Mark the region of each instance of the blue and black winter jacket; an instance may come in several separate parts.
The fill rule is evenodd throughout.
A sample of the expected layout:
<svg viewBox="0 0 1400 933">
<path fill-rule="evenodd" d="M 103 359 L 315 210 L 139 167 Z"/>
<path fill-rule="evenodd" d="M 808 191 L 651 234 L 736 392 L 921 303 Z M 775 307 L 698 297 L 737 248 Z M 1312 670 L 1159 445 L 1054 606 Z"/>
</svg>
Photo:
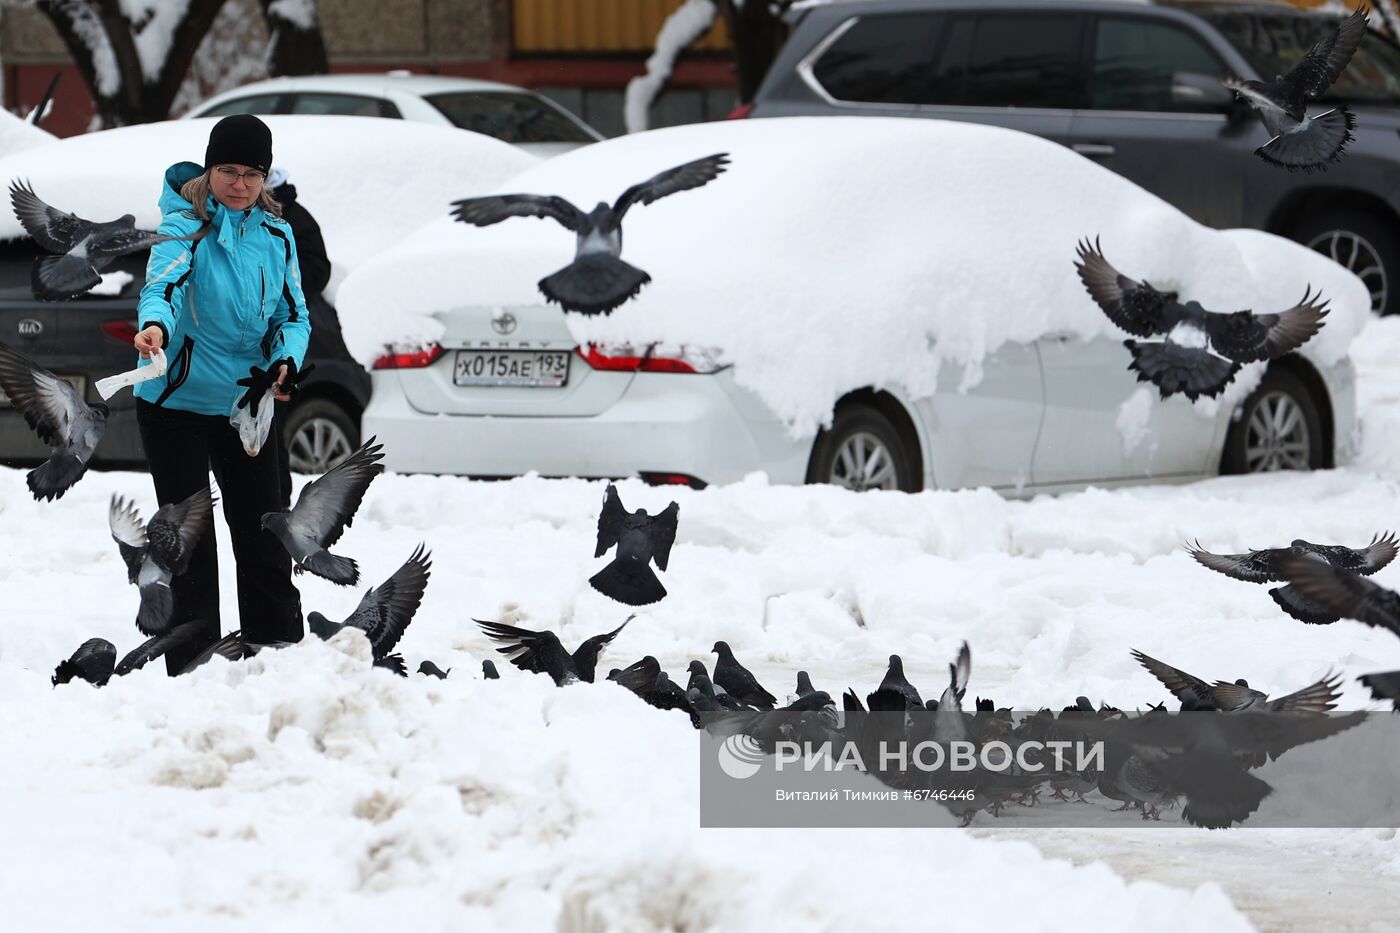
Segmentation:
<svg viewBox="0 0 1400 933">
<path fill-rule="evenodd" d="M 301 369 L 311 328 L 303 292 L 291 226 L 256 205 L 245 211 L 230 211 L 211 196 L 206 206 L 212 228 L 201 239 L 164 241 L 152 248 L 138 308 L 139 328 L 157 325 L 164 333 L 168 369 L 166 375 L 135 386 L 137 398 L 167 407 L 211 415 L 230 415 L 244 390 L 235 381 L 248 375 L 251 364 L 265 369 L 272 361 L 291 357 Z M 204 225 L 178 190 L 203 170 L 191 161 L 170 166 L 160 200 L 163 217 L 159 233 L 192 236 Z"/>
</svg>

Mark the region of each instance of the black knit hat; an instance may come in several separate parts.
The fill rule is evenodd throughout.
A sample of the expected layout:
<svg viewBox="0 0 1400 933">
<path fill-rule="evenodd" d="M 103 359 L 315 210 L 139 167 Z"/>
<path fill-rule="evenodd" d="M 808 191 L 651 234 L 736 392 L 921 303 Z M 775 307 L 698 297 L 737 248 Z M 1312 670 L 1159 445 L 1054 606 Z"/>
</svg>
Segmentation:
<svg viewBox="0 0 1400 933">
<path fill-rule="evenodd" d="M 206 171 L 215 165 L 226 164 L 245 165 L 267 174 L 272 162 L 272 142 L 271 131 L 263 121 L 250 114 L 235 114 L 222 119 L 211 129 L 203 166 Z"/>
</svg>

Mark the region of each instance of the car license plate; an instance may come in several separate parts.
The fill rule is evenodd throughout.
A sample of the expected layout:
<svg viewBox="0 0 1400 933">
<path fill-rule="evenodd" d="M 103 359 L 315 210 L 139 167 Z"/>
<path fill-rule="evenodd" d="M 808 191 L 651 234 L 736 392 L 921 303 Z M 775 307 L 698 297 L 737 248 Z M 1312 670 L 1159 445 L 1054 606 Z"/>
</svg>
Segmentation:
<svg viewBox="0 0 1400 933">
<path fill-rule="evenodd" d="M 85 376 L 58 376 L 73 385 L 77 390 L 80 398 L 85 398 L 86 380 Z M 8 407 L 11 403 L 7 395 L 0 388 L 0 406 Z"/>
<path fill-rule="evenodd" d="M 490 350 L 458 350 L 455 358 L 454 384 L 460 386 L 560 387 L 567 381 L 570 351 Z"/>
</svg>

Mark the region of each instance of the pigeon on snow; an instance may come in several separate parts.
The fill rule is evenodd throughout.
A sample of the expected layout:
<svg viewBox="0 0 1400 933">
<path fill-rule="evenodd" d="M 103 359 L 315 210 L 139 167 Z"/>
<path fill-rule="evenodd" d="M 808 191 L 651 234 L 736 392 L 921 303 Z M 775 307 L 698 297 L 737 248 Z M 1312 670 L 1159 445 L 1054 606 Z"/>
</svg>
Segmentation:
<svg viewBox="0 0 1400 933">
<path fill-rule="evenodd" d="M 1124 340 L 1133 357 L 1128 368 L 1138 373 L 1138 381 L 1156 384 L 1163 399 L 1180 392 L 1193 401 L 1202 395 L 1213 397 L 1220 393 L 1244 364 L 1275 359 L 1302 346 L 1322 328 L 1328 305 L 1308 289 L 1299 304 L 1280 313 L 1256 315 L 1247 310 L 1228 313 L 1210 312 L 1195 301 L 1180 303 L 1177 292 L 1164 292 L 1124 276 L 1107 262 L 1098 244 L 1079 243 L 1076 270 L 1092 298 L 1115 325 L 1137 338 L 1164 337 L 1164 340 Z"/>
<path fill-rule="evenodd" d="M 105 685 L 112 676 L 116 662 L 116 649 L 112 643 L 102 638 L 93 638 L 85 642 L 67 659 L 58 664 L 51 678 L 53 686 L 70 682 L 75 677 L 100 687 Z"/>
<path fill-rule="evenodd" d="M 174 237 L 135 228 L 133 216 L 128 214 L 114 221 L 95 223 L 56 209 L 39 199 L 30 185 L 16 180 L 10 186 L 11 203 L 15 213 L 26 231 L 43 249 L 55 255 L 38 257 L 32 270 L 31 283 L 35 297 L 44 301 L 57 301 L 77 298 L 101 282 L 100 271 L 121 255 L 147 249 L 159 243 L 175 239 L 194 240 L 204 235 L 204 230 L 187 237 Z"/>
<path fill-rule="evenodd" d="M 370 587 L 352 614 L 342 622 L 334 622 L 315 610 L 307 615 L 308 628 L 321 639 L 328 639 L 345 627 L 357 628 L 365 633 L 370 642 L 375 663 L 407 676 L 400 657 L 397 663 L 388 660 L 391 654 L 419 607 L 430 575 L 431 554 L 420 544 L 407 561 L 378 588 Z"/>
<path fill-rule="evenodd" d="M 186 571 L 198 541 L 211 527 L 213 496 L 206 485 L 182 501 L 161 506 L 150 520 L 143 525 L 134 505 L 119 495 L 113 495 L 109 508 L 109 528 L 125 563 L 129 582 L 139 587 L 141 601 L 136 623 L 142 634 L 149 636 L 163 634 L 169 626 L 174 609 L 171 581 Z"/>
<path fill-rule="evenodd" d="M 375 437 L 371 439 L 339 464 L 304 487 L 294 507 L 289 510 L 264 513 L 261 520 L 262 527 L 271 530 L 293 558 L 295 574 L 305 570 L 339 585 L 354 585 L 359 579 L 358 565 L 352 559 L 331 554 L 327 549 L 335 544 L 352 521 L 372 480 L 383 471 L 381 445 L 375 444 Z"/>
<path fill-rule="evenodd" d="M 1326 170 L 1330 162 L 1339 162 L 1345 147 L 1352 139 L 1356 117 L 1343 105 L 1315 116 L 1307 115 L 1307 104 L 1327 91 L 1347 66 L 1367 31 L 1368 19 L 1366 12 L 1358 8 L 1331 33 L 1313 45 L 1304 57 L 1286 74 L 1269 81 L 1227 79 L 1222 82 L 1254 110 L 1272 138 L 1255 152 L 1264 161 L 1291 171 L 1309 173 Z"/>
<path fill-rule="evenodd" d="M 715 685 L 722 688 L 736 699 L 745 704 L 763 710 L 772 710 L 776 703 L 776 698 L 759 684 L 751 672 L 737 661 L 729 645 L 724 641 L 717 641 L 712 649 L 718 656 L 714 668 L 713 680 Z"/>
<path fill-rule="evenodd" d="M 0 343 L 0 388 L 41 441 L 53 448 L 51 456 L 45 463 L 27 474 L 25 481 L 37 501 L 58 499 L 81 478 L 87 469 L 87 464 L 104 433 L 110 409 L 103 403 L 86 404 L 77 389 L 5 344 Z"/>
<path fill-rule="evenodd" d="M 907 680 L 902 663 L 902 658 L 897 654 L 890 654 L 887 671 L 879 686 L 878 690 L 894 690 L 904 697 L 908 709 L 924 709 L 924 702 L 916 688 Z"/>
<path fill-rule="evenodd" d="M 483 679 L 490 680 L 495 680 L 499 679 L 499 673 L 494 663 L 491 659 L 483 659 L 482 666 Z"/>
<path fill-rule="evenodd" d="M 548 674 L 558 686 L 582 681 L 590 683 L 594 682 L 597 657 L 635 616 L 629 616 L 619 627 L 611 632 L 589 638 L 571 655 L 565 650 L 555 633 L 547 631 L 533 631 L 498 622 L 475 620 L 487 636 L 502 644 L 495 650 L 506 655 L 516 667 L 527 672 Z"/>
<path fill-rule="evenodd" d="M 539 281 L 539 288 L 548 300 L 559 303 L 565 310 L 589 315 L 606 314 L 636 295 L 651 276 L 621 259 L 623 217 L 633 204 L 646 205 L 668 195 L 705 185 L 724 171 L 728 161 L 727 154 L 720 153 L 674 167 L 626 190 L 611 207 L 602 201 L 587 214 L 562 197 L 527 194 L 492 195 L 455 201 L 452 213 L 457 221 L 484 227 L 512 217 L 529 216 L 554 219 L 577 236 L 575 259 L 567 266 Z"/>
<path fill-rule="evenodd" d="M 444 670 L 438 667 L 433 661 L 424 659 L 420 664 L 418 669 L 418 673 L 440 679 L 446 679 L 450 673 L 451 668 Z"/>
<path fill-rule="evenodd" d="M 666 590 L 650 567 L 652 560 L 661 571 L 667 570 L 669 555 L 677 529 L 679 505 L 674 501 L 657 515 L 649 515 L 644 508 L 630 513 L 624 507 L 614 485 L 608 484 L 598 522 L 596 559 L 616 544 L 617 552 L 613 560 L 589 580 L 594 589 L 617 601 L 628 605 L 639 606 L 657 602 L 666 595 Z"/>
<path fill-rule="evenodd" d="M 1201 549 L 1198 543 L 1186 549 L 1203 566 L 1234 578 L 1254 583 L 1287 582 L 1280 563 L 1285 556 L 1292 555 L 1314 559 L 1348 572 L 1366 575 L 1375 573 L 1390 563 L 1400 549 L 1400 543 L 1393 534 L 1388 533 L 1383 537 L 1378 535 L 1364 548 L 1355 549 L 1337 545 L 1319 545 L 1298 538 L 1287 548 L 1254 550 L 1244 554 L 1215 554 Z M 1294 586 L 1286 585 L 1269 589 L 1269 594 L 1284 611 L 1294 618 L 1309 624 L 1330 624 L 1337 621 L 1340 615 L 1326 610 L 1303 596 Z"/>
</svg>

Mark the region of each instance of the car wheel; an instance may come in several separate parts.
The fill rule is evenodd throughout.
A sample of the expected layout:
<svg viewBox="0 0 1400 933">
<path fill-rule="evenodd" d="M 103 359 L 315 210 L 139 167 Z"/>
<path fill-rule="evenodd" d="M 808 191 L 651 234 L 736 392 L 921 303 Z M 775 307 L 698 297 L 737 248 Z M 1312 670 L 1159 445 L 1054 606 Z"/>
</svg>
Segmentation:
<svg viewBox="0 0 1400 933">
<path fill-rule="evenodd" d="M 914 471 L 906 443 L 893 423 L 881 411 L 866 405 L 849 405 L 838 410 L 831 428 L 820 433 L 814 445 L 807 480 L 812 483 L 827 483 L 858 491 L 876 489 L 918 491 L 921 484 Z"/>
<path fill-rule="evenodd" d="M 1322 426 L 1316 403 L 1306 386 L 1294 375 L 1284 370 L 1270 369 L 1260 384 L 1241 406 L 1227 434 L 1221 467 L 1223 473 L 1237 474 L 1321 468 L 1325 462 Z"/>
<path fill-rule="evenodd" d="M 284 431 L 284 441 L 287 446 L 290 469 L 294 472 L 309 474 L 321 474 L 340 463 L 359 446 L 359 431 L 354 421 L 344 409 L 328 399 L 313 398 L 296 405 L 288 415 Z"/>
<path fill-rule="evenodd" d="M 1303 222 L 1294 233 L 1294 239 L 1334 260 L 1360 277 L 1371 293 L 1373 312 L 1380 314 L 1400 313 L 1400 237 L 1385 224 L 1370 215 L 1356 211 L 1334 211 L 1322 213 Z"/>
</svg>

